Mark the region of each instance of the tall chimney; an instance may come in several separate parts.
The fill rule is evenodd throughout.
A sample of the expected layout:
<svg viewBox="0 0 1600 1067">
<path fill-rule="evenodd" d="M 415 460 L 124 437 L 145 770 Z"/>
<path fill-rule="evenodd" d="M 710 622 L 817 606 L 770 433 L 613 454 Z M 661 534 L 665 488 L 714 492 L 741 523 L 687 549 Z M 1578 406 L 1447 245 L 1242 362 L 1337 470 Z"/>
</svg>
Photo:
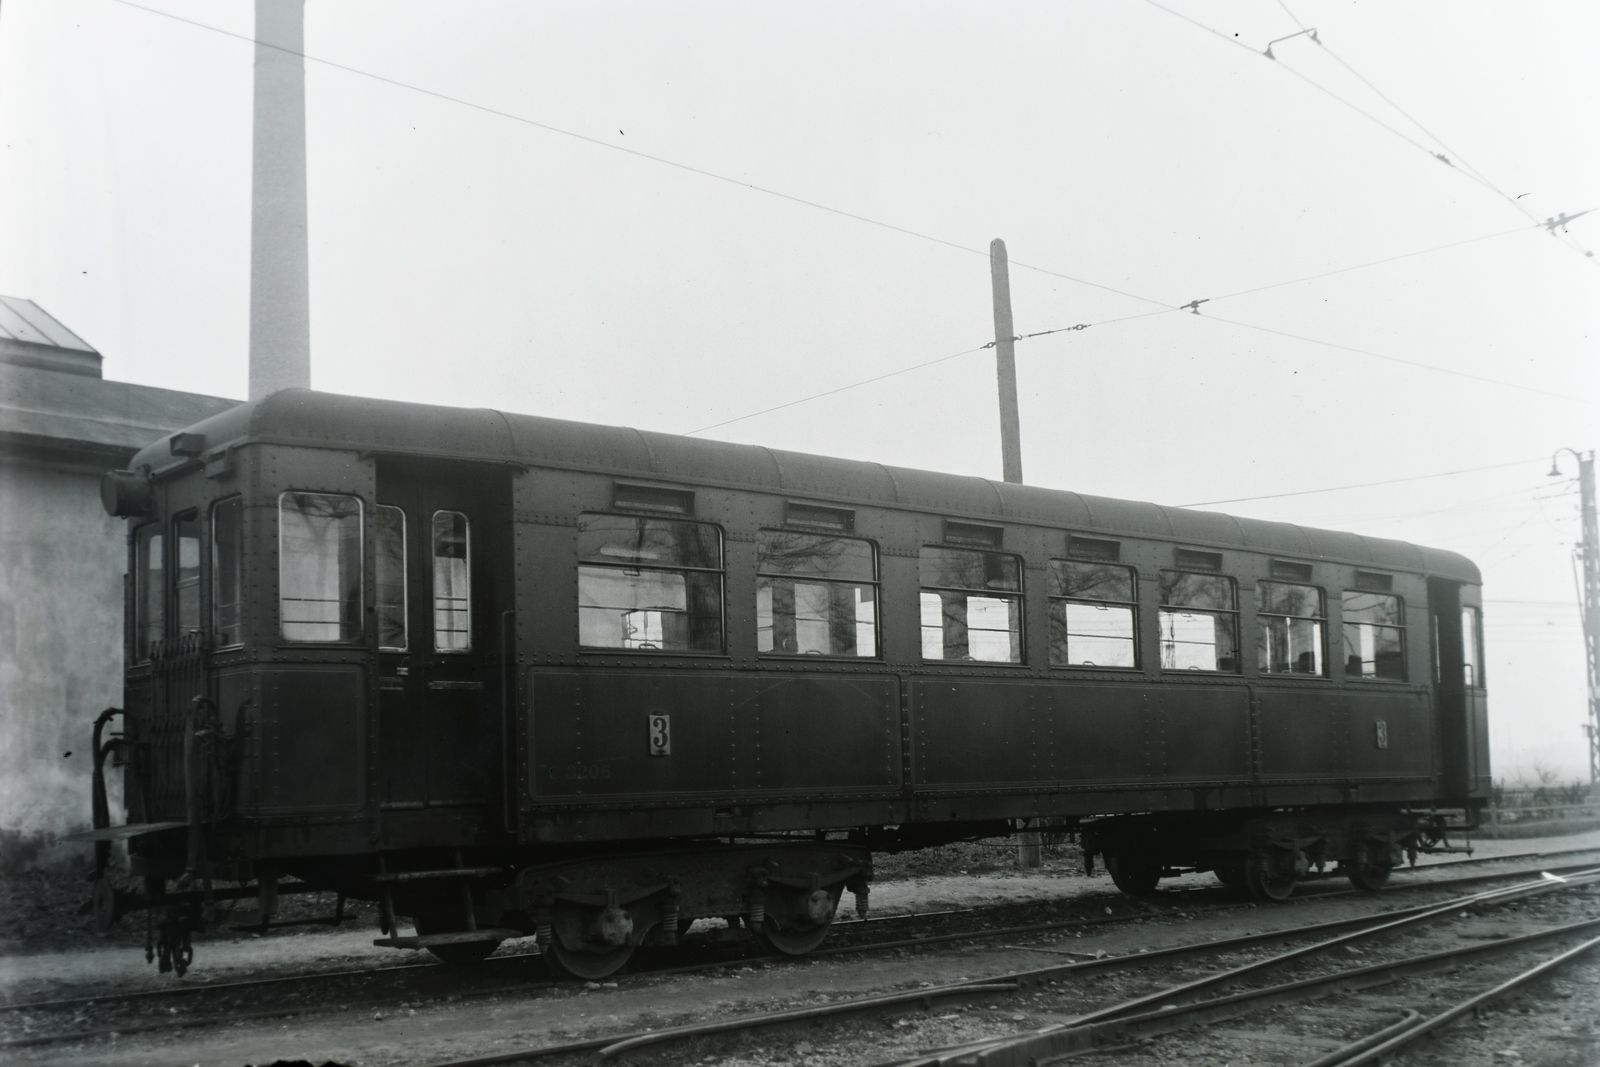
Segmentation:
<svg viewBox="0 0 1600 1067">
<path fill-rule="evenodd" d="M 249 397 L 253 400 L 287 387 L 310 387 L 309 302 L 304 66 L 303 53 L 304 0 L 255 0 L 256 43 L 254 72 L 252 218 L 249 362 Z"/>
</svg>

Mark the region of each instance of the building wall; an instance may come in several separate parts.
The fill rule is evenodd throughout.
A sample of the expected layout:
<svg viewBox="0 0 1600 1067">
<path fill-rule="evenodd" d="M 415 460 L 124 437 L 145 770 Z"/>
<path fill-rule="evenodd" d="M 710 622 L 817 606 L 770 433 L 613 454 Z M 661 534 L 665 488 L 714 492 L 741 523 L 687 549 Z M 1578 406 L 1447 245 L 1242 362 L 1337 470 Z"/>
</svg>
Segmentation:
<svg viewBox="0 0 1600 1067">
<path fill-rule="evenodd" d="M 91 728 L 94 717 L 106 707 L 120 706 L 123 659 L 122 591 L 125 569 L 125 522 L 108 516 L 99 504 L 99 472 L 28 460 L 0 451 L 0 832 L 15 847 L 19 839 L 50 838 L 85 827 L 90 823 Z"/>
</svg>

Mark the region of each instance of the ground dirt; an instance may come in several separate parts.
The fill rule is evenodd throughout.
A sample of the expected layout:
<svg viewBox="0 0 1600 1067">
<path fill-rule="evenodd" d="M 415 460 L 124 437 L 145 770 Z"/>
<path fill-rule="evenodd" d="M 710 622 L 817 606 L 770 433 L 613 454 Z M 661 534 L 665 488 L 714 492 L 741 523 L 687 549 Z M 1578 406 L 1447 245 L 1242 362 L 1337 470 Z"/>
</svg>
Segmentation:
<svg viewBox="0 0 1600 1067">
<path fill-rule="evenodd" d="M 1248 905 L 998 942 L 982 942 L 794 962 L 753 960 L 734 969 L 674 976 L 619 976 L 615 985 L 528 988 L 525 992 L 456 1000 L 442 996 L 272 1020 L 239 1020 L 234 1025 L 92 1040 L 70 1046 L 0 1051 L 0 1059 L 19 1065 L 62 1063 L 131 1067 L 190 1064 L 230 1067 L 289 1059 L 385 1067 L 555 1043 L 593 1034 L 654 1028 L 743 1012 L 796 1006 L 1036 967 L 1069 953 L 1114 954 L 1323 921 L 1371 909 L 1371 898 L 1348 896 L 1269 907 Z M 634 1063 L 761 1065 L 866 1065 L 923 1048 L 1061 1022 L 1090 1007 L 1131 994 L 1137 981 L 1109 976 L 1057 995 L 951 1004 L 806 1027 L 683 1043 L 636 1056 Z M 0 915 L 10 954 L 0 958 L 0 997 L 9 1002 L 161 987 L 179 981 L 144 963 L 142 922 L 103 938 L 86 930 L 87 919 L 62 920 L 59 911 L 75 904 L 72 884 L 25 877 L 0 886 Z M 1086 916 L 1118 902 L 1104 876 L 1085 878 L 1075 848 L 1047 850 L 1045 868 L 1019 872 L 1010 843 L 981 842 L 879 860 L 872 900 L 874 914 L 910 913 L 1008 902 L 1022 908 L 1069 901 Z M 1600 961 L 1596 959 L 1504 1004 L 1483 1020 L 1461 1024 L 1410 1056 L 1417 1064 L 1600 1064 Z M 196 941 L 196 962 L 184 984 L 345 968 L 374 969 L 417 959 L 371 945 L 376 922 L 362 914 L 353 928 L 298 927 L 261 938 L 233 931 Z M 1241 1022 L 1216 1050 L 1219 1064 L 1303 1063 L 1322 1053 L 1315 1043 L 1284 1047 Z M 1483 842 L 1479 856 L 1600 847 L 1600 831 L 1566 838 Z M 1175 879 L 1163 903 L 1180 908 L 1188 898 L 1211 900 L 1221 892 L 1208 874 Z M 1129 1064 L 1209 1063 L 1207 1055 L 1167 1058 L 1161 1040 L 1131 1056 Z M 58 1031 L 67 1019 L 28 1016 L 9 1020 L 8 1035 Z M 541 985 L 547 976 L 537 959 L 505 963 L 507 978 Z M 1383 899 L 1389 909 L 1421 902 L 1412 892 Z M 85 1031 L 96 1026 L 92 1009 L 69 1021 Z M 1447 876 L 1444 870 L 1396 876 L 1418 881 Z M 294 904 L 310 913 L 332 903 L 301 899 Z M 511 942 L 500 951 L 528 950 L 530 943 Z M 1581 905 L 1600 917 L 1600 898 Z"/>
</svg>

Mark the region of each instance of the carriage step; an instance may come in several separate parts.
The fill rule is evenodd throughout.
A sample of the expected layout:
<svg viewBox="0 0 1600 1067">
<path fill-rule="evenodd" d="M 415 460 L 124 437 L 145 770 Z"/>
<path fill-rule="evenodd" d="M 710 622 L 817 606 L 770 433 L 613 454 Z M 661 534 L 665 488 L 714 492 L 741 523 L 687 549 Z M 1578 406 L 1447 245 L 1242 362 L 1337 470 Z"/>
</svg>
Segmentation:
<svg viewBox="0 0 1600 1067">
<path fill-rule="evenodd" d="M 490 942 L 498 943 L 505 940 L 530 936 L 520 929 L 489 928 L 480 930 L 405 937 L 392 937 L 373 940 L 374 946 L 404 949 L 423 949 L 436 946 Z"/>
<path fill-rule="evenodd" d="M 404 882 L 428 879 L 466 877 L 470 878 L 495 876 L 505 874 L 508 869 L 504 867 L 480 867 L 476 868 L 460 868 L 420 871 L 378 873 L 371 876 L 377 882 Z"/>
</svg>

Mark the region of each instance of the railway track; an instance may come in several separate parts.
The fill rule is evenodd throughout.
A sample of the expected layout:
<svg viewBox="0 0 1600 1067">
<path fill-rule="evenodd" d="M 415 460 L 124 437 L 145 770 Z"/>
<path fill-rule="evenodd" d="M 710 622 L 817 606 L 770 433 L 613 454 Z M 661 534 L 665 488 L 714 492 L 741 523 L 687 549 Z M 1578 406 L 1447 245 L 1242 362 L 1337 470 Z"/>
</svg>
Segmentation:
<svg viewBox="0 0 1600 1067">
<path fill-rule="evenodd" d="M 241 1010 L 243 1003 L 222 1015 L 167 1017 L 150 1020 L 129 1019 L 93 1030 L 27 1035 L 0 1042 L 0 1048 L 23 1048 L 85 1040 L 113 1034 L 124 1035 L 223 1025 L 253 1019 L 277 1018 L 382 1006 L 419 995 L 416 989 L 390 989 L 373 998 L 319 997 L 319 1004 L 287 1004 L 255 1010 Z M 834 955 L 926 947 L 963 941 L 1023 936 L 1080 927 L 1120 923 L 1180 914 L 1191 915 L 1248 906 L 1231 903 L 1213 907 L 1176 909 L 1141 909 L 1132 913 L 906 938 L 897 938 L 834 947 L 813 955 Z M 1074 962 L 1062 970 L 1063 974 L 1117 969 L 1291 939 L 1376 922 L 1372 915 L 1148 954 Z M 101 1004 L 179 994 L 177 989 L 147 991 L 147 995 L 116 995 L 11 1005 L 12 1009 L 60 1012 Z M 893 995 L 866 1008 L 990 994 L 998 989 L 973 990 L 970 984 Z M 244 994 L 304 979 L 286 977 L 206 986 L 180 987 L 186 994 L 229 994 L 242 1003 Z M 471 989 L 454 988 L 448 995 L 454 999 L 553 988 L 571 987 L 571 983 L 521 981 Z M 750 963 L 748 956 L 645 971 L 639 977 L 655 977 L 701 972 Z M 1526 872 L 1498 872 L 1461 878 L 1413 883 L 1408 887 L 1445 889 L 1517 876 Z M 1509 892 L 1493 890 L 1441 904 L 1433 904 L 1387 913 L 1387 917 L 1429 914 Z M 408 965 L 387 969 L 410 976 L 426 973 L 459 981 L 460 972 L 424 965 Z M 842 928 L 880 927 L 916 918 L 929 918 L 927 912 L 920 916 L 884 917 L 865 923 L 841 923 Z M 373 971 L 323 973 L 370 978 Z M 949 915 L 971 916 L 981 914 L 979 910 L 945 913 Z M 1307 894 L 1308 901 L 1343 893 Z"/>
</svg>

